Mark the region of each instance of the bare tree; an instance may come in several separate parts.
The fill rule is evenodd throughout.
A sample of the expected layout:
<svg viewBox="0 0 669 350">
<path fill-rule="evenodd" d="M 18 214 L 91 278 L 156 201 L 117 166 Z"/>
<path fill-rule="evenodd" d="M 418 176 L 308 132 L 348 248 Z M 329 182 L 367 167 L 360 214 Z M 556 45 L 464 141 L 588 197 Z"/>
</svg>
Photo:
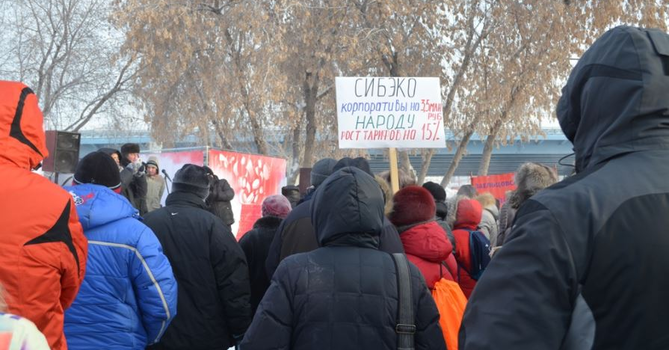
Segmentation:
<svg viewBox="0 0 669 350">
<path fill-rule="evenodd" d="M 117 112 L 113 107 L 114 103 L 118 104 L 119 96 L 130 91 L 137 68 L 132 57 L 123 57 L 118 54 L 121 33 L 113 30 L 108 19 L 110 9 L 108 2 L 100 0 L 26 0 L 9 5 L 13 15 L 2 28 L 7 28 L 6 37 L 12 40 L 4 43 L 6 49 L 0 73 L 4 76 L 25 82 L 35 91 L 49 128 L 73 131 L 78 131 L 101 114 Z"/>
</svg>

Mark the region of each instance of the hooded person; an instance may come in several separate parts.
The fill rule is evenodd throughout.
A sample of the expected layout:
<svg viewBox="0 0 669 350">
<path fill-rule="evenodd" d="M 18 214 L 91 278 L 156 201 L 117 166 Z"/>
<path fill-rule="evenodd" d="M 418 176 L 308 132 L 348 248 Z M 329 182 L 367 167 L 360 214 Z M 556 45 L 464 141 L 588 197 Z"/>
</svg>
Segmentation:
<svg viewBox="0 0 669 350">
<path fill-rule="evenodd" d="M 388 219 L 397 227 L 404 249 L 409 260 L 419 268 L 429 289 L 434 289 L 434 285 L 442 278 L 452 281 L 456 281 L 454 277 L 457 272 L 457 265 L 453 254 L 453 247 L 442 227 L 435 221 L 435 202 L 430 192 L 420 186 L 408 186 L 397 192 L 393 198 L 394 207 Z"/>
<path fill-rule="evenodd" d="M 243 235 L 239 242 L 240 246 L 244 251 L 249 268 L 249 272 L 251 285 L 251 300 L 252 310 L 254 314 L 262 298 L 269 286 L 270 281 L 265 270 L 265 264 L 269 250 L 271 244 L 275 233 L 282 221 L 289 214 L 292 209 L 291 204 L 285 196 L 281 195 L 271 195 L 264 199 L 262 203 L 262 217 L 254 223 L 253 229 Z"/>
<path fill-rule="evenodd" d="M 160 174 L 159 159 L 152 155 L 146 163 L 146 169 L 147 191 L 146 200 L 148 213 L 161 207 L 161 200 L 165 190 L 165 181 Z"/>
<path fill-rule="evenodd" d="M 518 210 L 513 226 L 502 247 L 491 261 L 469 301 L 460 332 L 460 349 L 518 348 L 519 344 L 528 349 L 669 349 L 668 327 L 669 288 L 669 236 L 666 231 L 669 226 L 669 161 L 669 129 L 667 125 L 669 114 L 669 35 L 660 30 L 620 26 L 605 32 L 581 57 L 569 76 L 557 106 L 557 117 L 564 134 L 574 145 L 577 174 L 539 192 L 524 202 Z"/>
<path fill-rule="evenodd" d="M 301 203 L 297 205 L 283 221 L 277 230 L 270 246 L 266 262 L 266 269 L 267 277 L 270 279 L 280 262 L 286 257 L 293 254 L 311 251 L 317 248 L 318 244 L 313 226 L 311 222 L 310 211 L 310 202 L 314 192 L 310 191 L 303 199 Z M 311 185 L 315 190 L 332 172 L 337 161 L 331 158 L 325 158 L 316 162 L 313 167 L 310 175 Z"/>
<path fill-rule="evenodd" d="M 467 298 L 469 298 L 477 282 L 470 273 L 472 270 L 472 256 L 470 240 L 471 232 L 478 230 L 478 226 L 481 221 L 482 213 L 482 207 L 480 203 L 474 199 L 470 199 L 465 196 L 461 196 L 456 199 L 456 205 L 454 210 L 456 214 L 456 218 L 454 223 L 453 234 L 456 242 L 455 257 L 458 267 L 455 278 Z"/>
<path fill-rule="evenodd" d="M 233 346 L 240 340 L 251 321 L 250 291 L 248 270 L 244 253 L 229 229 L 221 220 L 207 210 L 205 199 L 209 194 L 210 179 L 206 168 L 192 164 L 186 164 L 174 174 L 172 191 L 167 197 L 165 207 L 152 211 L 145 216 L 145 224 L 153 230 L 163 247 L 165 255 L 169 258 L 178 284 L 178 313 L 160 341 L 149 349 L 227 349 Z"/>
<path fill-rule="evenodd" d="M 383 194 L 373 177 L 355 167 L 346 167 L 329 176 L 317 189 L 311 203 L 311 215 L 320 247 L 308 253 L 292 255 L 282 261 L 272 279 L 271 285 L 260 304 L 255 317 L 241 345 L 245 350 L 278 349 L 397 349 L 398 282 L 395 264 L 390 254 L 379 251 L 379 234 L 383 227 Z M 439 313 L 420 272 L 413 264 L 409 264 L 411 295 L 415 324 L 414 340 L 416 349 L 445 349 L 443 334 L 439 326 Z"/>
<path fill-rule="evenodd" d="M 140 221 L 137 210 L 131 206 L 127 199 L 119 194 L 121 182 L 116 163 L 107 153 L 94 152 L 87 155 L 79 162 L 73 178 L 74 186 L 64 187 L 73 196 L 78 216 L 89 244 L 87 273 L 79 293 L 71 307 L 66 311 L 64 328 L 69 349 L 99 348 L 128 349 L 144 349 L 147 345 L 159 341 L 176 313 L 177 299 L 177 286 L 170 264 L 153 232 Z"/>
<path fill-rule="evenodd" d="M 140 151 L 139 145 L 134 143 L 127 143 L 121 146 L 121 158 L 120 162 L 123 169 L 121 172 L 122 187 L 121 194 L 128 199 L 131 204 L 143 215 L 148 212 L 146 198 L 148 189 L 147 180 L 145 174 L 145 167 L 142 163 L 139 155 Z"/>
<path fill-rule="evenodd" d="M 73 302 L 85 275 L 87 245 L 72 198 L 67 192 L 47 179 L 30 171 L 40 167 L 41 162 L 48 154 L 45 137 L 42 113 L 38 106 L 38 99 L 30 88 L 20 82 L 0 81 L 0 180 L 3 184 L 0 188 L 0 225 L 3 229 L 0 244 L 0 283 L 5 287 L 8 312 L 31 320 L 47 338 L 50 347 L 55 350 L 67 348 L 63 331 L 64 310 Z"/>
</svg>

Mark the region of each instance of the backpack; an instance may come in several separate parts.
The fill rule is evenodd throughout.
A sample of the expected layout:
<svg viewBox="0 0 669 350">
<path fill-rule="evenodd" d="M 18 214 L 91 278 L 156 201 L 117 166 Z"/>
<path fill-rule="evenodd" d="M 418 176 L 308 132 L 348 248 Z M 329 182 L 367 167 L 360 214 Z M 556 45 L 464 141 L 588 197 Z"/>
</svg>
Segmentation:
<svg viewBox="0 0 669 350">
<path fill-rule="evenodd" d="M 471 271 L 468 272 L 471 278 L 477 281 L 480 278 L 490 261 L 490 242 L 482 232 L 467 230 L 469 233 L 469 242 L 471 261 Z"/>
<path fill-rule="evenodd" d="M 439 312 L 440 318 L 439 323 L 448 349 L 458 349 L 458 337 L 459 331 L 466 305 L 467 300 L 458 283 L 443 278 L 435 284 L 432 292 L 432 296 Z"/>
</svg>

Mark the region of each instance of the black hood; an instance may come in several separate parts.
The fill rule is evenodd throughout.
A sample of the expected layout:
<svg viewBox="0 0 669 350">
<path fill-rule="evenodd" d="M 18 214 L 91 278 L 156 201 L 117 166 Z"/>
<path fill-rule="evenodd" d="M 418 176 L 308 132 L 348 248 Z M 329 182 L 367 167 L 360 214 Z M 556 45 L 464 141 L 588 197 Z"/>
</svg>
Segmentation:
<svg viewBox="0 0 669 350">
<path fill-rule="evenodd" d="M 573 144 L 576 157 L 576 168 L 580 171 L 622 154 L 639 151 L 664 148 L 669 148 L 669 35 L 659 30 L 620 26 L 607 32 L 586 51 L 572 71 L 557 106 L 557 117 L 566 136 Z"/>
<path fill-rule="evenodd" d="M 348 236 L 375 237 L 379 235 L 383 226 L 384 208 L 383 194 L 375 179 L 360 169 L 351 167 L 346 167 L 330 175 L 317 189 L 311 202 L 311 219 L 316 232 L 318 241 L 320 246 L 325 246 L 335 241 L 342 241 L 351 242 L 359 237 L 345 237 Z M 374 245 L 379 246 L 377 238 Z"/>
</svg>

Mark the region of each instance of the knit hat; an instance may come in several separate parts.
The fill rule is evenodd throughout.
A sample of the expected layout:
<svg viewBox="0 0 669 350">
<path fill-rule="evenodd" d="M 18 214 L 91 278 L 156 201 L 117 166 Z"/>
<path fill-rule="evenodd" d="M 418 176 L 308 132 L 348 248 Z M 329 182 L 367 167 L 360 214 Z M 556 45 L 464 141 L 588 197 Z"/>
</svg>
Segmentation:
<svg viewBox="0 0 669 350">
<path fill-rule="evenodd" d="M 285 196 L 281 195 L 273 195 L 266 197 L 262 204 L 262 217 L 271 216 L 281 218 L 286 218 L 292 209 L 291 204 Z"/>
<path fill-rule="evenodd" d="M 312 168 L 310 177 L 311 185 L 317 188 L 327 177 L 333 173 L 333 166 L 337 163 L 335 159 L 329 158 L 325 158 L 316 162 Z"/>
<path fill-rule="evenodd" d="M 120 188 L 121 184 L 119 169 L 117 164 L 109 154 L 97 151 L 89 154 L 79 161 L 73 179 L 74 183 L 79 184 L 90 183 L 105 186 L 111 189 L 115 189 Z"/>
<path fill-rule="evenodd" d="M 436 202 L 444 202 L 446 199 L 446 193 L 444 188 L 440 185 L 436 183 L 432 182 L 426 182 L 421 186 L 430 192 Z"/>
<path fill-rule="evenodd" d="M 173 192 L 184 192 L 193 193 L 204 199 L 209 195 L 209 180 L 206 169 L 203 167 L 192 164 L 186 164 L 176 172 L 173 181 L 172 186 Z"/>
<path fill-rule="evenodd" d="M 146 163 L 147 167 L 149 166 L 155 166 L 158 172 L 160 171 L 158 158 L 154 156 L 150 156 L 148 161 Z"/>
<path fill-rule="evenodd" d="M 434 199 L 429 191 L 419 186 L 407 186 L 396 193 L 393 198 L 393 209 L 389 216 L 389 220 L 396 226 L 405 226 L 434 219 L 436 211 Z"/>
<path fill-rule="evenodd" d="M 135 153 L 140 153 L 140 149 L 139 144 L 133 143 L 127 143 L 121 146 L 121 152 L 124 156 L 128 154 Z"/>
</svg>

